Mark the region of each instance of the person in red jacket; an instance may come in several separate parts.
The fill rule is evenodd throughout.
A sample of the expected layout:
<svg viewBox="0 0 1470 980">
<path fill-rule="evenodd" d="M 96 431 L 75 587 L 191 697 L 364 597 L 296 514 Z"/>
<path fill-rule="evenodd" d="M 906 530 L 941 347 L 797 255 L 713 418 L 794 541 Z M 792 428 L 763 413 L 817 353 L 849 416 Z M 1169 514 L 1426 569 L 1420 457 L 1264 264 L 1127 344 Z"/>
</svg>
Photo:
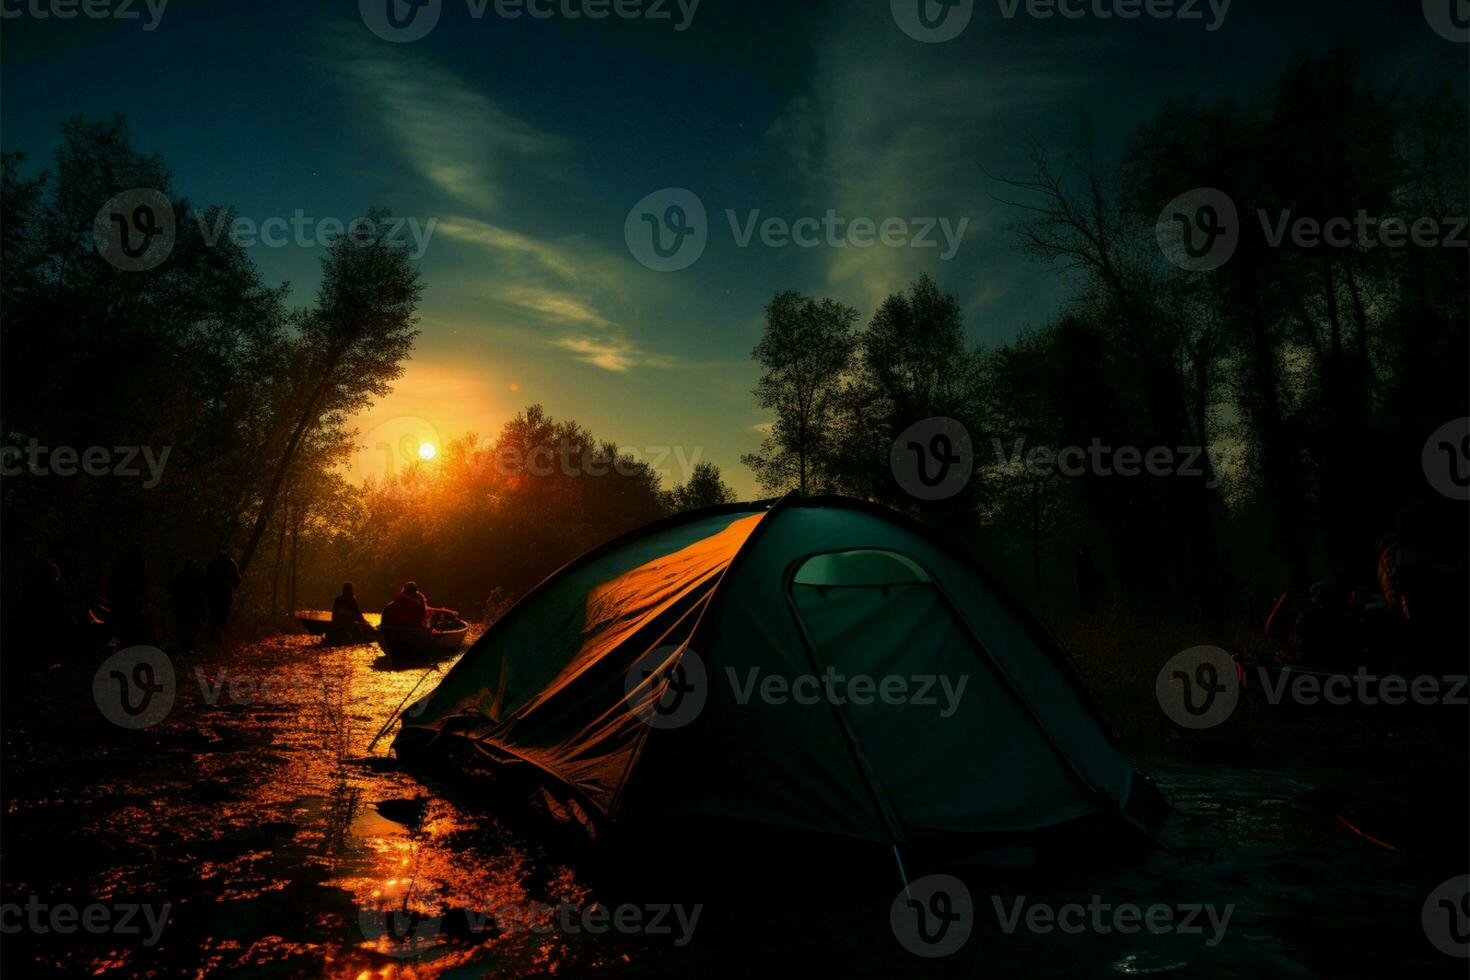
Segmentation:
<svg viewBox="0 0 1470 980">
<path fill-rule="evenodd" d="M 381 623 L 383 627 L 406 627 L 429 628 L 432 624 L 432 618 L 435 614 L 442 613 L 458 616 L 453 610 L 437 608 L 430 605 L 426 597 L 419 589 L 415 582 L 409 581 L 404 584 L 401 590 L 384 608 Z"/>
</svg>

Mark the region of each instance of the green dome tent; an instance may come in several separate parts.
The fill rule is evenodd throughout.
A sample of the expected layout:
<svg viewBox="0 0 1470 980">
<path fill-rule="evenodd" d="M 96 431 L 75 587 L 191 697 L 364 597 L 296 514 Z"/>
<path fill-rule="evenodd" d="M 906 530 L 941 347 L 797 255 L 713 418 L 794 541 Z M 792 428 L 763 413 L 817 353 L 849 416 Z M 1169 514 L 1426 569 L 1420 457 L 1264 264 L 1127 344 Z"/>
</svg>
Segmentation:
<svg viewBox="0 0 1470 980">
<path fill-rule="evenodd" d="M 709 818 L 895 845 L 961 834 L 1025 835 L 1092 819 L 1145 813 L 1157 794 L 1120 756 L 1058 647 L 997 585 L 924 526 L 885 508 L 845 498 L 791 496 L 777 502 L 726 506 L 677 515 L 607 543 L 562 569 L 525 597 L 464 654 L 435 690 L 406 711 L 394 747 L 400 757 L 472 758 L 531 772 L 593 822 Z"/>
</svg>

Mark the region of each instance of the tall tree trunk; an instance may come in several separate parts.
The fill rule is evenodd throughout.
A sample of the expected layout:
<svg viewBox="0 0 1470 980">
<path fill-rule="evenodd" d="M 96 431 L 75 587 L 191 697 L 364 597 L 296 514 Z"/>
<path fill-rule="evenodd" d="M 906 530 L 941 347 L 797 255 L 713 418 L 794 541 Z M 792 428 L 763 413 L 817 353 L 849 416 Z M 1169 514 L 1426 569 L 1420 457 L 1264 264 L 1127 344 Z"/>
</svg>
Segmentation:
<svg viewBox="0 0 1470 980">
<path fill-rule="evenodd" d="M 302 518 L 300 513 L 301 509 L 298 503 L 297 512 L 291 525 L 291 553 L 289 587 L 290 607 L 293 612 L 298 608 L 297 595 L 299 537 Z"/>
<path fill-rule="evenodd" d="M 346 347 L 339 346 L 330 353 L 320 379 L 306 405 L 285 447 L 270 484 L 262 500 L 252 532 L 245 545 L 238 563 L 242 576 L 246 573 L 268 524 L 278 495 L 286 475 L 307 432 L 315 425 L 321 402 L 334 377 L 337 365 Z"/>
<path fill-rule="evenodd" d="M 1301 518 L 1301 504 L 1294 448 L 1287 432 L 1280 401 L 1274 348 L 1269 338 L 1257 283 L 1252 272 L 1246 272 L 1246 287 L 1249 293 L 1249 307 L 1247 314 L 1253 377 L 1257 391 L 1256 423 L 1261 446 L 1263 470 L 1270 493 L 1277 541 L 1284 554 L 1296 588 L 1305 588 L 1310 582 Z"/>
<path fill-rule="evenodd" d="M 284 517 L 283 519 L 277 546 L 272 577 L 271 610 L 270 621 L 273 626 L 279 621 L 278 599 L 286 533 Z M 285 511 L 289 514 L 289 490 Z"/>
</svg>

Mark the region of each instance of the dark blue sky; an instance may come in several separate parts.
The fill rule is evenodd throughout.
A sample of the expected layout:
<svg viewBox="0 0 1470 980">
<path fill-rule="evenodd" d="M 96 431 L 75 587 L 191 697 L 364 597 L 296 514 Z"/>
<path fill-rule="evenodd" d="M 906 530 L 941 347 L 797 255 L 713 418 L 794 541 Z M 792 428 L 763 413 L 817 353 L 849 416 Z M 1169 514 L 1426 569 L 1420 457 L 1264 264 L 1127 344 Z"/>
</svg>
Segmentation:
<svg viewBox="0 0 1470 980">
<path fill-rule="evenodd" d="M 736 459 L 760 441 L 750 359 L 765 302 L 780 288 L 836 296 L 870 315 L 877 301 L 927 270 L 963 302 L 973 340 L 992 345 L 1050 317 L 1068 295 L 1060 273 L 1018 256 L 986 173 L 1017 173 L 1026 136 L 1060 149 L 1082 122 L 1091 126 L 1106 156 L 1168 96 L 1258 89 L 1295 51 L 1318 52 L 1339 35 L 1358 43 L 1374 75 L 1411 88 L 1470 79 L 1470 48 L 1432 31 L 1420 0 L 1236 0 L 1214 31 L 1208 2 L 1197 3 L 1204 20 L 1097 18 L 1117 0 L 1072 0 L 1082 19 L 1006 17 L 1011 0 L 977 0 L 966 30 L 947 43 L 920 43 L 901 30 L 889 0 L 815 2 L 701 1 L 684 31 L 678 3 L 668 0 L 669 19 L 568 19 L 563 8 L 586 10 L 586 0 L 555 0 L 550 19 L 474 17 L 466 0 L 444 0 L 438 24 L 422 39 L 392 44 L 371 31 L 358 2 L 170 0 L 155 24 L 140 0 L 137 20 L 36 17 L 52 0 L 3 0 L 10 17 L 0 27 L 0 144 L 45 163 L 64 115 L 126 113 L 139 148 L 162 153 L 173 166 L 177 191 L 197 203 L 232 203 L 246 216 L 348 220 L 376 205 L 433 226 L 420 261 L 427 287 L 420 346 L 399 390 L 366 418 L 365 429 L 400 415 L 427 420 L 443 439 L 474 429 L 486 435 L 532 400 L 629 446 L 702 448 L 743 492 L 754 486 Z M 724 213 L 795 219 L 810 216 L 968 220 L 958 251 L 946 261 L 938 248 L 739 247 Z M 636 201 L 667 187 L 692 190 L 708 211 L 708 244 L 699 260 L 677 272 L 654 272 L 636 259 L 625 240 L 625 220 Z M 292 281 L 297 301 L 310 301 L 321 248 L 310 241 L 251 250 L 268 279 Z"/>
</svg>

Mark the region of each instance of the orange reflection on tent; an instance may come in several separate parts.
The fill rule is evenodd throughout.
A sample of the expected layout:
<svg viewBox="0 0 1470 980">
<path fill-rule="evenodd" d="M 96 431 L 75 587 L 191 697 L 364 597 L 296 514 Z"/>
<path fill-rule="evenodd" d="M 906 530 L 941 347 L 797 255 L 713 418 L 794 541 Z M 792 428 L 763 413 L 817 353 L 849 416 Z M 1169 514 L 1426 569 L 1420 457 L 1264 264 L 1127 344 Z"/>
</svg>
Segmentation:
<svg viewBox="0 0 1470 980">
<path fill-rule="evenodd" d="M 595 588 L 588 596 L 583 631 L 587 639 L 553 682 L 544 690 L 538 702 L 550 697 L 609 652 L 619 647 L 624 641 L 690 597 L 708 589 L 740 551 L 766 513 L 762 512 L 738 519 L 718 533 L 695 542 L 678 551 L 654 559 Z"/>
</svg>

